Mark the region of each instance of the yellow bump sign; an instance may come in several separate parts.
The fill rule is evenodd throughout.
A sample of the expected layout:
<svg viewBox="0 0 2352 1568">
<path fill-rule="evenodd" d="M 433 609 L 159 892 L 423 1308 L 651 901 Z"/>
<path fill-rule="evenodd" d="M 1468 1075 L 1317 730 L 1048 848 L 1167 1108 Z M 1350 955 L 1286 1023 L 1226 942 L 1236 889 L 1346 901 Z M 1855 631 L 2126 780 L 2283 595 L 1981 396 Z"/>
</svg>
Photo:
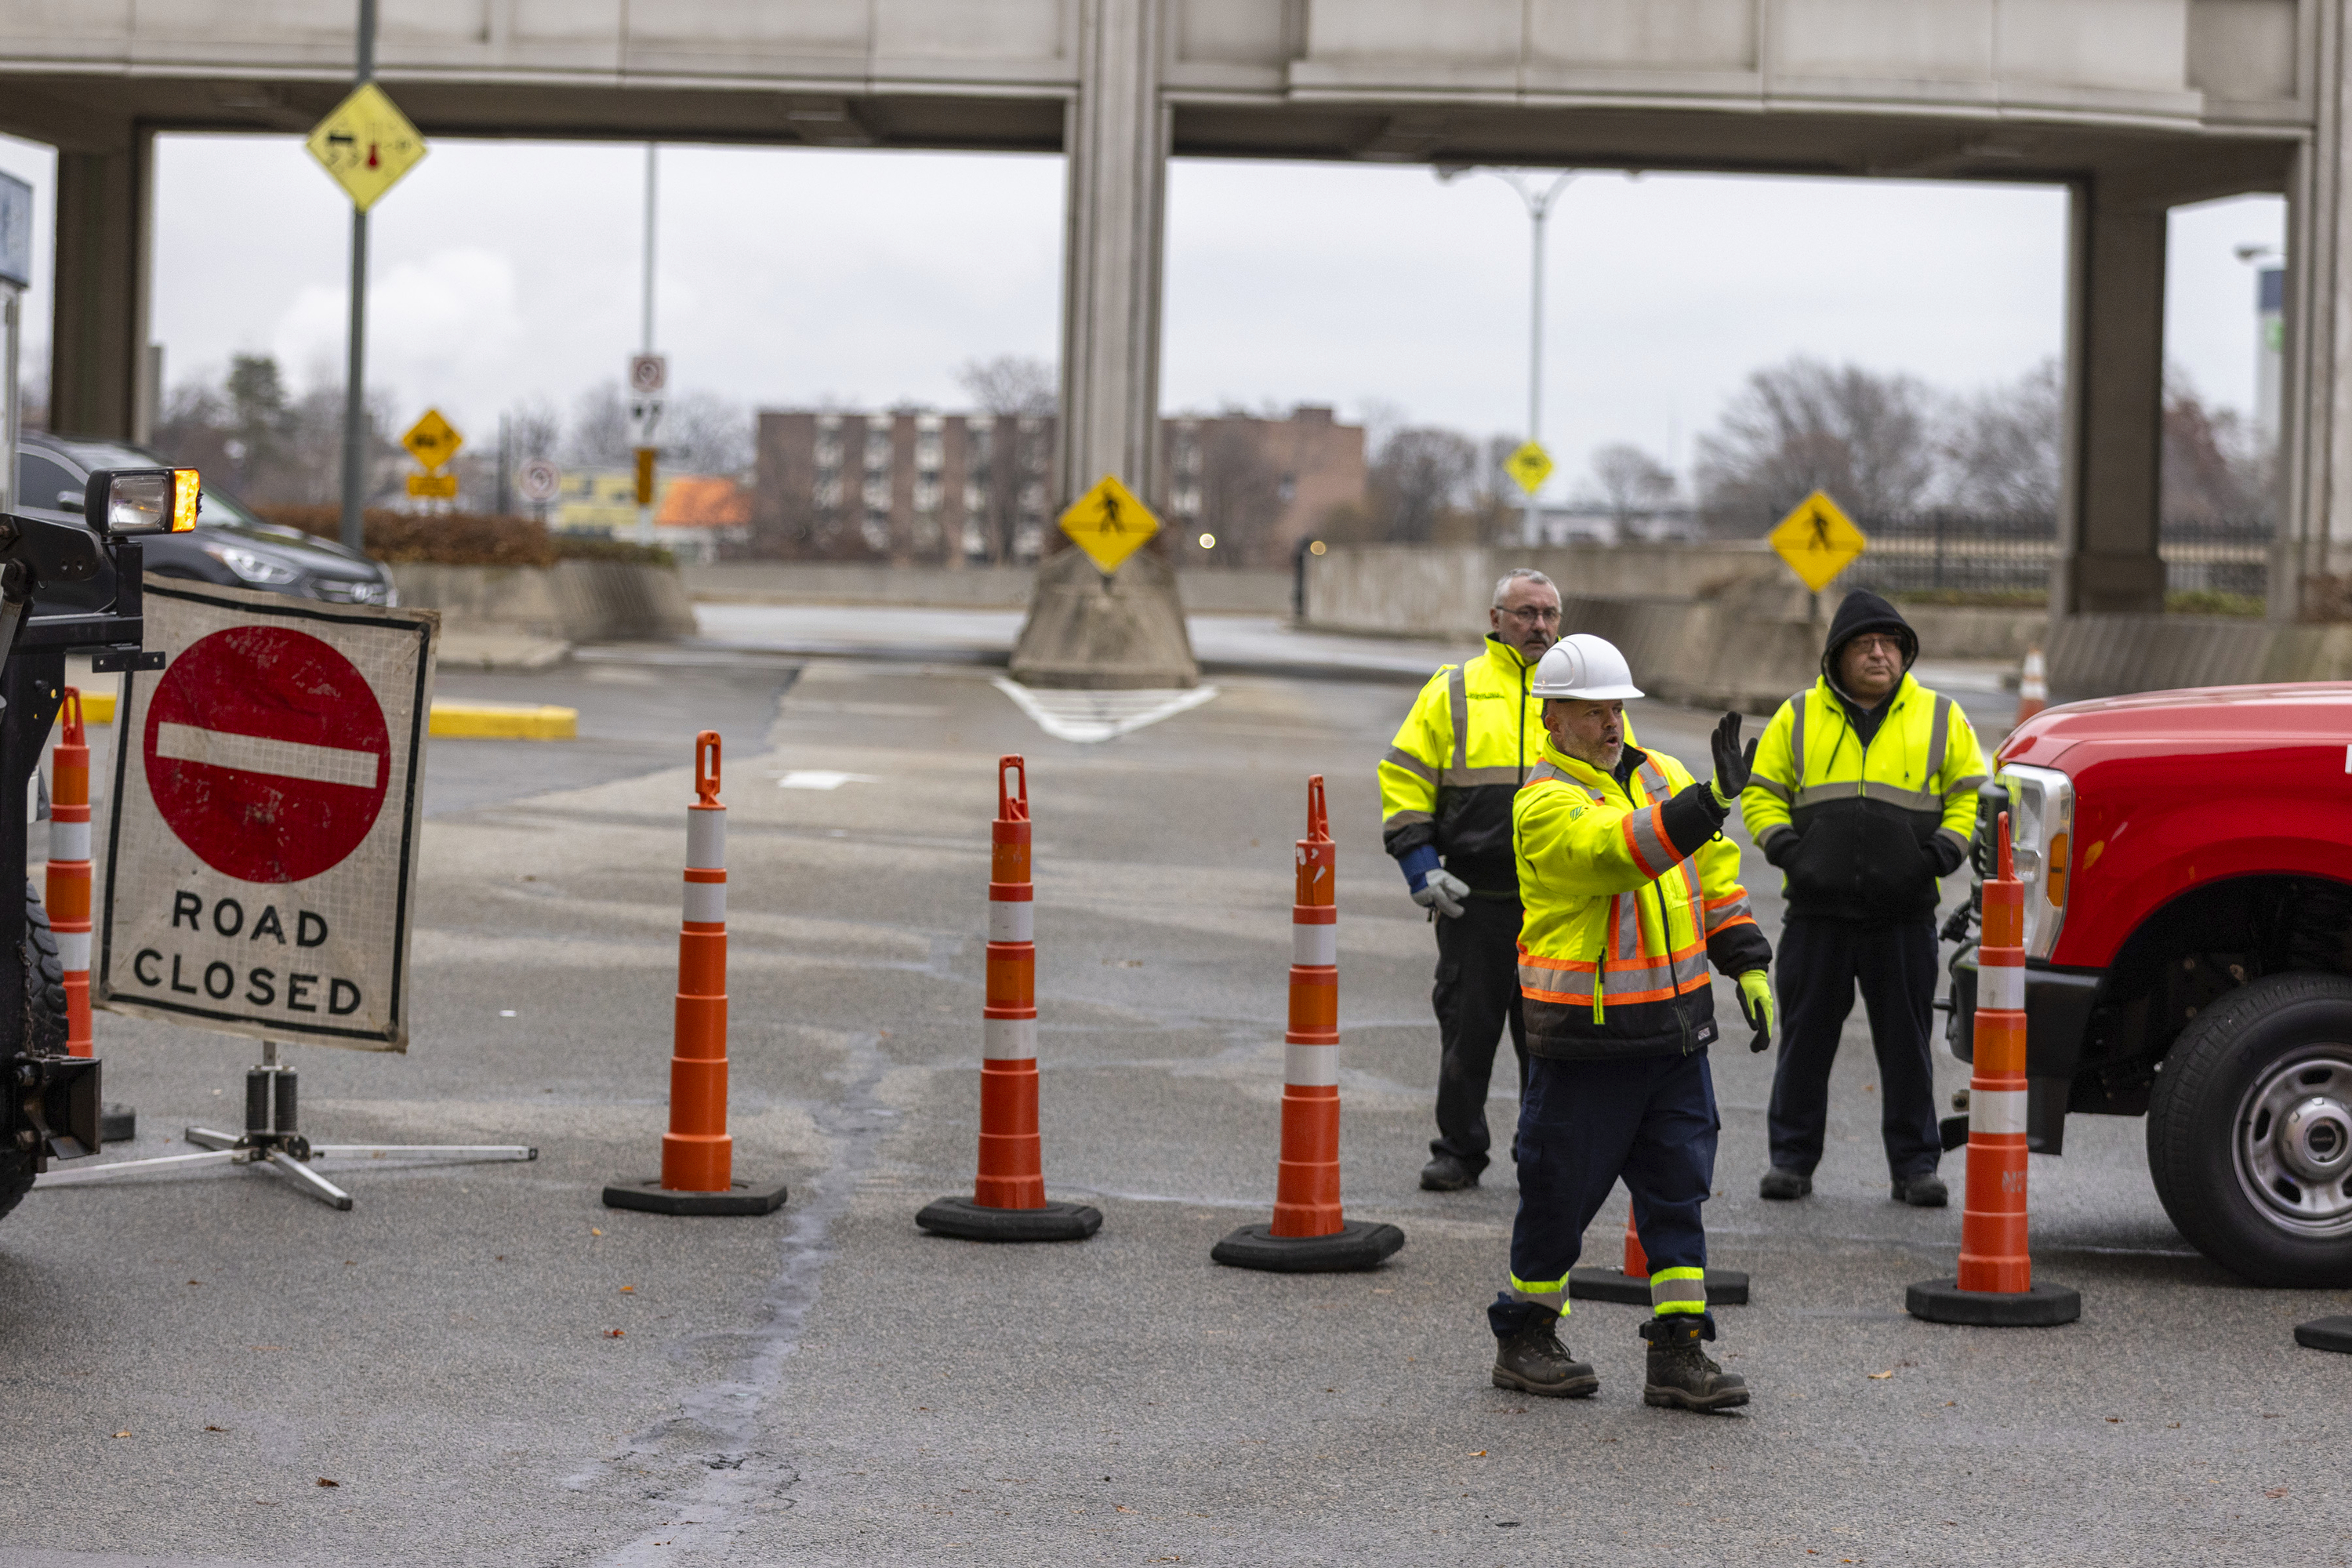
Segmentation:
<svg viewBox="0 0 2352 1568">
<path fill-rule="evenodd" d="M 402 437 L 402 444 L 417 462 L 428 470 L 436 469 L 450 459 L 464 444 L 463 437 L 436 410 L 429 408 Z"/>
<path fill-rule="evenodd" d="M 426 154 L 426 144 L 419 132 L 379 87 L 370 81 L 357 89 L 315 127 L 305 143 L 311 155 L 347 193 L 359 211 L 365 212 Z"/>
<path fill-rule="evenodd" d="M 1825 492 L 1817 489 L 1797 505 L 1768 536 L 1769 542 L 1811 591 L 1818 593 L 1869 547 L 1866 537 Z"/>
<path fill-rule="evenodd" d="M 1504 462 L 1505 469 L 1528 495 L 1533 496 L 1555 469 L 1555 464 L 1546 449 L 1537 441 L 1529 440 L 1515 450 Z"/>
<path fill-rule="evenodd" d="M 412 497 L 430 499 L 454 499 L 457 493 L 457 475 L 442 473 L 414 473 L 406 477 L 406 491 Z"/>
<path fill-rule="evenodd" d="M 1116 478 L 1107 475 L 1060 517 L 1063 531 L 1087 554 L 1107 576 L 1160 530 L 1158 518 Z"/>
</svg>

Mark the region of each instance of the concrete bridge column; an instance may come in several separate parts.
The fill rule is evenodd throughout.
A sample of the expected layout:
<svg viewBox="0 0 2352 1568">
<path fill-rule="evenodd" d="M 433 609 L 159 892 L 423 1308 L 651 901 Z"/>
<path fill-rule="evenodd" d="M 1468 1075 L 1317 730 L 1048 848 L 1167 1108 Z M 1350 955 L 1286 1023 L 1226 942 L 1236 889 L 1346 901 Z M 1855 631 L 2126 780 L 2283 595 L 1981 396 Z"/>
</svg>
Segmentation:
<svg viewBox="0 0 2352 1568">
<path fill-rule="evenodd" d="M 1164 500 L 1158 472 L 1158 387 L 1164 201 L 1170 127 L 1158 90 L 1165 0 L 1080 0 L 1081 85 L 1068 110 L 1065 141 L 1067 179 L 1056 511 L 1110 473 L 1155 507 Z"/>
<path fill-rule="evenodd" d="M 2314 75 L 2319 92 L 2315 136 L 2296 151 L 2289 176 L 2278 466 L 2279 523 L 2269 575 L 2268 618 L 2274 623 L 2292 622 L 2303 613 L 2306 577 L 2352 572 L 2352 210 L 2343 188 L 2352 148 L 2352 86 L 2344 70 L 2347 0 L 2333 0 L 2320 7 Z"/>
<path fill-rule="evenodd" d="M 48 421 L 50 428 L 60 433 L 144 440 L 160 389 L 148 385 L 153 362 L 147 351 L 152 247 L 152 132 L 126 125 L 119 143 L 60 147 L 58 153 L 55 263 Z"/>
<path fill-rule="evenodd" d="M 2166 577 L 2158 551 L 2167 209 L 2158 198 L 2122 198 L 2089 182 L 2074 186 L 2071 197 L 2065 392 L 2067 422 L 2061 486 L 2060 552 L 2051 587 L 2052 615 L 2161 612 Z"/>
</svg>

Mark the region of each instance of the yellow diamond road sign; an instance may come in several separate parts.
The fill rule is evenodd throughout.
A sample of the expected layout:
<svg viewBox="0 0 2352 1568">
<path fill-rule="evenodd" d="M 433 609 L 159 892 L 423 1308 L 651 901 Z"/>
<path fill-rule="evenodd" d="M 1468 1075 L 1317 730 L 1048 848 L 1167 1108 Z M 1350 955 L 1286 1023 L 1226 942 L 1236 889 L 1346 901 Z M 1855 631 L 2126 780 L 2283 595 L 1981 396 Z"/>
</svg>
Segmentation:
<svg viewBox="0 0 2352 1568">
<path fill-rule="evenodd" d="M 428 409 L 402 438 L 402 444 L 427 471 L 437 468 L 450 459 L 463 444 L 463 437 L 435 409 Z"/>
<path fill-rule="evenodd" d="M 1505 469 L 1525 492 L 1532 497 L 1554 470 L 1555 464 L 1544 447 L 1533 439 L 1515 450 L 1504 462 Z"/>
<path fill-rule="evenodd" d="M 1797 505 L 1767 537 L 1775 550 L 1811 591 L 1819 593 L 1844 568 L 1868 548 L 1868 540 L 1826 493 L 1817 489 Z"/>
<path fill-rule="evenodd" d="M 362 85 L 314 128 L 306 143 L 310 155 L 342 186 L 360 211 L 366 211 L 427 153 L 420 133 L 380 88 L 371 82 Z"/>
<path fill-rule="evenodd" d="M 1124 560 L 1156 532 L 1160 523 L 1154 514 L 1114 477 L 1107 475 L 1060 517 L 1060 527 L 1106 574 L 1113 573 Z"/>
</svg>

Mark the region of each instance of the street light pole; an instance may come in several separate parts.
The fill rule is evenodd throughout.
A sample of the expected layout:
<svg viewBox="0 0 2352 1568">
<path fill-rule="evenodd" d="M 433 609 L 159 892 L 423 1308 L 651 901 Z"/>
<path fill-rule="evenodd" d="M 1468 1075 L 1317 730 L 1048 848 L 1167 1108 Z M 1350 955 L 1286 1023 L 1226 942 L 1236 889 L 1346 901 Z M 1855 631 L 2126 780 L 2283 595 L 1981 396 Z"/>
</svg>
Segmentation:
<svg viewBox="0 0 2352 1568">
<path fill-rule="evenodd" d="M 353 550 L 363 550 L 363 512 L 365 491 L 364 327 L 368 257 L 368 215 L 365 206 L 354 201 L 351 241 L 347 379 L 340 536 L 342 544 Z M 359 0 L 354 87 L 363 86 L 373 78 L 377 0 Z"/>
</svg>

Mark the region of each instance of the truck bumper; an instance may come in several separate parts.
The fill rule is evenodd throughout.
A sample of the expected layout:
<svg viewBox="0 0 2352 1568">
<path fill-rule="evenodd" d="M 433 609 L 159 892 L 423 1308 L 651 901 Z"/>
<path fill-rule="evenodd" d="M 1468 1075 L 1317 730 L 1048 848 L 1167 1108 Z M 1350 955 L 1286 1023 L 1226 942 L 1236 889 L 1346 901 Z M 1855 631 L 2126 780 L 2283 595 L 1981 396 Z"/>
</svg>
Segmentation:
<svg viewBox="0 0 2352 1568">
<path fill-rule="evenodd" d="M 2056 969 L 2042 961 L 2028 960 L 2026 980 L 2028 1104 L 2027 1145 L 2031 1152 L 2063 1153 L 2064 1118 L 2074 1079 L 2080 1068 L 2083 1044 L 2104 972 Z M 1977 971 L 1975 945 L 1960 949 L 1949 964 L 1952 980 L 1947 1043 L 1957 1059 L 1972 1063 Z"/>
</svg>

